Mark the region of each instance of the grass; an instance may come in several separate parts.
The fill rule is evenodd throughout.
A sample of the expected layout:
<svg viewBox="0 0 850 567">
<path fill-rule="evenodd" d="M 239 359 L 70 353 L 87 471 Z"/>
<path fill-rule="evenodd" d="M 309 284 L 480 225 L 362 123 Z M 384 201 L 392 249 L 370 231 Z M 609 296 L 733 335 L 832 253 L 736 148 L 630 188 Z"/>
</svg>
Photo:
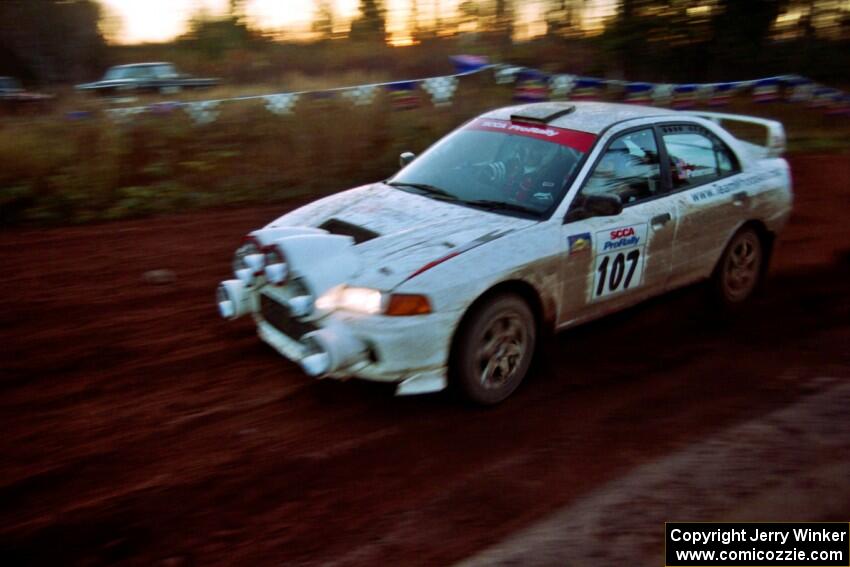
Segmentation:
<svg viewBox="0 0 850 567">
<path fill-rule="evenodd" d="M 0 226 L 69 224 L 135 217 L 221 205 L 276 202 L 306 195 L 319 196 L 390 176 L 397 168 L 397 156 L 403 151 L 419 152 L 465 120 L 485 110 L 511 103 L 511 88 L 493 85 L 488 74 L 464 79 L 450 106 L 433 107 L 423 91 L 421 108 L 394 112 L 387 94 L 381 93 L 371 106 L 356 106 L 342 99 L 303 99 L 291 115 L 279 116 L 266 111 L 261 100 L 222 104 L 216 122 L 196 126 L 180 108 L 163 114 L 143 114 L 126 123 L 116 122 L 102 112 L 105 102 L 70 94 L 59 99 L 51 113 L 0 118 Z M 777 118 L 787 125 L 790 151 L 846 150 L 850 145 L 850 117 L 826 117 L 822 110 L 782 103 L 757 105 L 741 100 L 722 110 Z M 378 72 L 368 74 L 343 73 L 326 79 L 291 74 L 282 83 L 216 89 L 201 98 L 213 98 L 289 90 L 306 90 L 388 80 Z M 89 110 L 87 119 L 72 120 L 67 117 L 70 110 Z"/>
</svg>

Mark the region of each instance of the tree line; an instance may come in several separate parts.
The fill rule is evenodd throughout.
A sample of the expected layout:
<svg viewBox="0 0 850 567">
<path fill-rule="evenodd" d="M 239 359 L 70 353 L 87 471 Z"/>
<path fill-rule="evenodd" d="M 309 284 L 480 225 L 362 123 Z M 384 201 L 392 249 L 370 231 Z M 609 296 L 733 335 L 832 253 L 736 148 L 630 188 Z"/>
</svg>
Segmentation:
<svg viewBox="0 0 850 567">
<path fill-rule="evenodd" d="M 417 49 L 426 50 L 438 43 L 455 43 L 458 51 L 482 54 L 507 62 L 534 65 L 544 64 L 554 70 L 566 72 L 590 72 L 615 78 L 682 81 L 734 79 L 777 72 L 795 72 L 846 84 L 846 70 L 850 65 L 850 8 L 843 0 L 611 0 L 612 15 L 594 28 L 588 28 L 589 0 L 545 0 L 542 16 L 545 34 L 530 41 L 517 42 L 521 0 L 463 0 L 449 14 L 441 0 L 410 0 L 407 29 Z M 13 75 L 36 84 L 76 81 L 103 69 L 115 51 L 107 40 L 113 19 L 96 0 L 1 0 L 0 5 L 0 75 Z M 246 14 L 246 0 L 229 0 L 229 14 L 215 18 L 200 14 L 191 19 L 186 34 L 173 42 L 175 48 L 192 50 L 212 61 L 231 51 L 271 50 L 288 39 L 256 28 Z M 313 31 L 315 44 L 332 44 L 344 58 L 344 42 L 385 46 L 388 37 L 386 0 L 359 0 L 359 13 L 345 33 L 337 31 L 332 0 L 315 0 Z M 582 53 L 579 69 L 570 54 Z"/>
</svg>

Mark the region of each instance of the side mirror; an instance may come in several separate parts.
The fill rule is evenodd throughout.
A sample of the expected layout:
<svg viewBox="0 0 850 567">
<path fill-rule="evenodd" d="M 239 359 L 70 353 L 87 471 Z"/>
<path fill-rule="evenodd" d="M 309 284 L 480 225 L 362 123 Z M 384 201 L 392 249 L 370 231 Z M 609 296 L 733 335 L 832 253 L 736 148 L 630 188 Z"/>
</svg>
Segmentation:
<svg viewBox="0 0 850 567">
<path fill-rule="evenodd" d="M 589 195 L 584 197 L 581 206 L 569 210 L 564 220 L 565 223 L 588 218 L 602 216 L 616 216 L 622 213 L 623 207 L 619 197 L 608 195 Z"/>
<path fill-rule="evenodd" d="M 399 164 L 402 168 L 406 166 L 413 161 L 416 157 L 414 153 L 410 152 L 402 152 L 399 157 Z"/>
</svg>

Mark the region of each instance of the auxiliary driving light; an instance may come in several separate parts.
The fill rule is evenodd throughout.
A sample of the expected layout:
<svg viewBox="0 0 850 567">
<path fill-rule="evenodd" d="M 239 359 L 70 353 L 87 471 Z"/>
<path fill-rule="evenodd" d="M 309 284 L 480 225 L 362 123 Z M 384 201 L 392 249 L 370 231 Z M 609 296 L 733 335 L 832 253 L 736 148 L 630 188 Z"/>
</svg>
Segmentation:
<svg viewBox="0 0 850 567">
<path fill-rule="evenodd" d="M 253 269 L 245 267 L 235 270 L 235 275 L 244 285 L 249 286 L 251 285 L 254 279 L 254 273 Z"/>
<path fill-rule="evenodd" d="M 259 242 L 255 237 L 248 236 L 244 240 L 241 246 L 236 250 L 233 261 L 233 269 L 235 276 L 247 286 L 253 285 L 256 277 L 263 275 L 264 256 L 261 251 Z"/>
<path fill-rule="evenodd" d="M 264 262 L 265 258 L 263 254 L 259 253 L 253 253 L 245 256 L 244 259 L 246 265 L 253 270 L 255 274 L 259 275 L 263 270 Z"/>
<path fill-rule="evenodd" d="M 229 320 L 234 318 L 236 310 L 233 301 L 230 299 L 224 286 L 220 284 L 217 289 L 216 293 L 216 297 L 220 316 L 225 319 Z"/>
<path fill-rule="evenodd" d="M 327 327 L 307 333 L 301 338 L 301 342 L 307 349 L 309 354 L 302 359 L 300 363 L 305 372 L 312 376 L 319 376 L 345 368 L 351 365 L 366 360 L 367 346 L 344 327 L 337 326 L 335 327 Z"/>
<path fill-rule="evenodd" d="M 310 314 L 314 308 L 314 299 L 312 295 L 299 295 L 288 300 L 288 307 L 293 317 L 303 317 Z"/>
<path fill-rule="evenodd" d="M 220 316 L 227 320 L 233 320 L 252 311 L 252 294 L 246 291 L 246 287 L 243 281 L 238 280 L 227 280 L 220 283 L 216 291 L 216 299 Z"/>
<path fill-rule="evenodd" d="M 280 285 L 286 281 L 288 274 L 288 269 L 286 263 L 278 262 L 279 263 L 270 264 L 265 267 L 265 275 L 269 282 L 276 285 Z"/>
<path fill-rule="evenodd" d="M 301 365 L 304 371 L 309 375 L 314 377 L 323 375 L 329 371 L 331 362 L 329 354 L 325 352 L 319 352 L 306 357 L 301 361 Z"/>
<path fill-rule="evenodd" d="M 274 285 L 281 285 L 286 282 L 289 275 L 289 271 L 288 266 L 280 249 L 276 246 L 267 246 L 264 251 L 263 261 L 265 265 L 265 275 L 267 280 Z"/>
</svg>

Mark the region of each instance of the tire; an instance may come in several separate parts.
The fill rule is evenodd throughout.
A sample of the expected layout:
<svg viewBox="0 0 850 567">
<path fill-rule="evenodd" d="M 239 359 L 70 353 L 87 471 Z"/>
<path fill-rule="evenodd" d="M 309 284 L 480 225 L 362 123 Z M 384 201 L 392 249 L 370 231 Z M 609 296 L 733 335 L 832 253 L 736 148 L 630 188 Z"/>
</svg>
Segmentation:
<svg viewBox="0 0 850 567">
<path fill-rule="evenodd" d="M 711 291 L 716 304 L 729 309 L 733 309 L 739 306 L 749 299 L 760 286 L 766 265 L 765 246 L 758 232 L 750 227 L 744 227 L 733 236 L 723 253 L 716 267 L 711 280 Z"/>
<path fill-rule="evenodd" d="M 452 379 L 459 392 L 468 400 L 481 405 L 493 405 L 502 401 L 515 391 L 527 373 L 535 350 L 537 335 L 534 317 L 527 303 L 518 296 L 511 294 L 501 294 L 493 297 L 475 308 L 463 325 L 457 338 L 451 364 Z"/>
</svg>

